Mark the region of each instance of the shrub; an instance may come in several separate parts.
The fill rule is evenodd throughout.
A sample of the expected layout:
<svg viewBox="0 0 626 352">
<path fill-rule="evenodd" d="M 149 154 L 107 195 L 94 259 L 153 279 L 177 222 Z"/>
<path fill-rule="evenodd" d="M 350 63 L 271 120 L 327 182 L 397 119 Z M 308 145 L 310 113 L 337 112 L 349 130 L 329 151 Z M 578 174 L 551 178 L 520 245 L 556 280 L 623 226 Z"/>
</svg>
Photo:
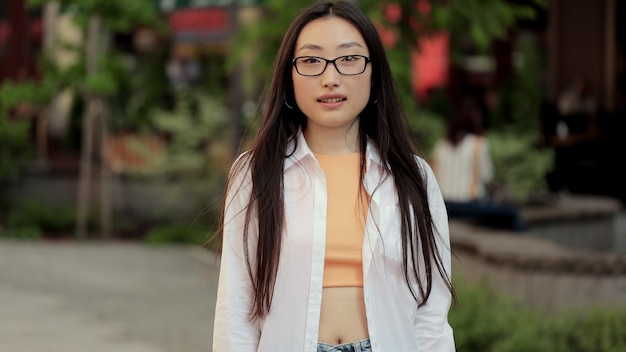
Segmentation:
<svg viewBox="0 0 626 352">
<path fill-rule="evenodd" d="M 17 206 L 9 214 L 7 220 L 7 224 L 12 228 L 28 227 L 34 225 L 45 231 L 57 232 L 62 231 L 72 231 L 75 223 L 75 209 L 72 207 L 61 207 L 36 203 L 29 203 Z"/>
<path fill-rule="evenodd" d="M 8 228 L 4 228 L 0 226 L 0 238 L 10 238 L 24 240 L 40 239 L 42 231 L 37 225 L 26 225 L 22 226 Z"/>
<path fill-rule="evenodd" d="M 494 132 L 488 134 L 491 154 L 496 172 L 494 181 L 496 185 L 506 188 L 508 201 L 521 204 L 536 196 L 548 192 L 548 187 L 545 177 L 553 166 L 554 154 L 553 150 L 535 146 L 535 138 L 531 135 L 517 135 L 508 132 Z"/>
<path fill-rule="evenodd" d="M 11 201 L 8 190 L 10 183 L 18 179 L 21 169 L 27 161 L 31 160 L 32 152 L 29 142 L 29 138 L 30 120 L 22 119 L 15 119 L 11 118 L 0 110 L 0 214 L 6 214 L 10 207 Z M 0 215 L 0 224 L 4 221 L 4 216 Z"/>
<path fill-rule="evenodd" d="M 145 241 L 152 244 L 163 244 L 180 243 L 206 245 L 209 235 L 212 231 L 205 227 L 199 225 L 181 224 L 168 224 L 154 227 L 145 234 Z"/>
<path fill-rule="evenodd" d="M 472 286 L 468 284 L 455 282 L 458 296 L 458 304 L 452 307 L 449 318 L 450 323 L 454 329 L 457 351 L 489 351 L 495 342 L 503 339 L 511 333 L 511 324 L 514 320 L 513 306 L 483 285 Z"/>
<path fill-rule="evenodd" d="M 448 318 L 454 330 L 457 352 L 472 352 L 476 351 L 487 352 L 589 352 L 609 352 L 626 351 L 626 308 L 609 310 L 601 308 L 595 308 L 584 311 L 550 314 L 530 310 L 505 297 L 494 294 L 488 286 L 482 283 L 471 285 L 465 282 L 455 280 L 459 301 L 458 305 L 452 307 Z"/>
</svg>

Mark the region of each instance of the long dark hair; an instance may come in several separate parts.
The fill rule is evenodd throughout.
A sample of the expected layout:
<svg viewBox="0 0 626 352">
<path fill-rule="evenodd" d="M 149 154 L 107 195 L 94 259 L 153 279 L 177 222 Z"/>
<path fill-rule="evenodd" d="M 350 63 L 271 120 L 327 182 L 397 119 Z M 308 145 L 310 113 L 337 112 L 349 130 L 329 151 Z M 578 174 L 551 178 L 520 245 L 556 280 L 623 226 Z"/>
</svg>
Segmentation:
<svg viewBox="0 0 626 352">
<path fill-rule="evenodd" d="M 452 113 L 447 122 L 446 138 L 453 146 L 457 146 L 467 134 L 480 135 L 484 135 L 484 118 L 487 112 L 487 109 L 481 94 L 477 92 L 469 90 L 460 96 L 459 100 L 453 107 Z"/>
<path fill-rule="evenodd" d="M 246 210 L 246 225 L 243 237 L 244 252 L 254 293 L 250 319 L 262 318 L 269 312 L 278 268 L 284 223 L 283 167 L 285 160 L 295 150 L 287 150 L 289 141 L 295 142 L 298 132 L 306 128 L 306 116 L 296 107 L 291 74 L 295 44 L 302 29 L 311 21 L 328 16 L 335 16 L 349 21 L 360 31 L 370 52 L 372 71 L 372 84 L 370 102 L 359 116 L 359 139 L 361 158 L 361 177 L 364 172 L 366 146 L 369 141 L 377 148 L 388 175 L 392 175 L 398 195 L 402 226 L 401 240 L 404 252 L 403 265 L 405 279 L 413 296 L 421 307 L 428 299 L 432 287 L 433 265 L 446 282 L 453 296 L 454 292 L 450 278 L 444 269 L 435 240 L 434 226 L 427 199 L 426 177 L 414 159 L 417 152 L 407 132 L 404 115 L 383 45 L 376 29 L 364 13 L 353 2 L 341 0 L 334 2 L 320 1 L 306 9 L 292 22 L 285 35 L 275 60 L 273 76 L 266 96 L 259 130 L 246 157 L 240 158 L 233 168 L 234 175 L 242 172 L 244 167 L 249 167 L 252 183 L 250 202 Z M 258 241 L 255 253 L 249 253 L 249 226 L 258 226 Z M 426 278 L 422 278 L 418 270 L 420 254 L 424 257 Z M 417 282 L 419 293 L 410 284 L 413 280 Z M 232 178 L 227 186 L 227 191 L 232 185 Z"/>
</svg>

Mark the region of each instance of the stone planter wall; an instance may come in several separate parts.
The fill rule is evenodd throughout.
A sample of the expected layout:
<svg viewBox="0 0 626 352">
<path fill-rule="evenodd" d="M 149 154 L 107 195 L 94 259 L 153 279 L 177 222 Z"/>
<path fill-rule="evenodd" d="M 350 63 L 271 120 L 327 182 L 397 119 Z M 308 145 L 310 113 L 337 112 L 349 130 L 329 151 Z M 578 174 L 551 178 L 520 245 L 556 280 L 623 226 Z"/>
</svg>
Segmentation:
<svg viewBox="0 0 626 352">
<path fill-rule="evenodd" d="M 524 209 L 532 228 L 528 233 L 522 234 L 480 227 L 464 222 L 450 221 L 450 233 L 453 252 L 453 272 L 476 283 L 483 283 L 490 286 L 497 292 L 534 308 L 550 312 L 586 309 L 594 307 L 626 307 L 626 254 L 614 245 L 624 242 L 617 239 L 615 222 L 621 206 L 610 199 L 576 197 L 565 200 L 572 203 L 555 205 L 551 208 Z"/>
</svg>

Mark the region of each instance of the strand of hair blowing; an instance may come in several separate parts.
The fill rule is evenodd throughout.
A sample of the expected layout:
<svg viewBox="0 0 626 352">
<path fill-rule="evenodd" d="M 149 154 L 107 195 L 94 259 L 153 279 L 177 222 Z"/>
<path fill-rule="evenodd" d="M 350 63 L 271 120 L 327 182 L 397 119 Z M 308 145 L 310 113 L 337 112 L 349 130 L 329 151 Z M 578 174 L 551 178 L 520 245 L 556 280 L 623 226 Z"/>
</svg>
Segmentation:
<svg viewBox="0 0 626 352">
<path fill-rule="evenodd" d="M 300 129 L 304 129 L 306 125 L 306 118 L 296 106 L 294 110 L 287 109 L 284 104 L 285 96 L 294 92 L 290 76 L 292 52 L 301 29 L 311 21 L 324 16 L 328 8 L 318 8 L 318 10 L 301 13 L 292 23 L 285 34 L 274 63 L 273 77 L 269 86 L 259 129 L 251 148 L 250 168 L 253 185 L 250 203 L 246 211 L 246 224 L 253 224 L 252 219 L 256 219 L 258 228 L 258 237 L 254 266 L 251 262 L 248 244 L 248 228 L 244 229 L 243 243 L 248 271 L 253 287 L 253 303 L 250 313 L 250 320 L 264 317 L 270 309 L 279 263 L 284 218 L 283 171 L 285 158 L 296 149 L 288 151 L 287 147 L 290 139 L 296 136 Z"/>
<path fill-rule="evenodd" d="M 433 263 L 446 283 L 454 299 L 456 298 L 451 279 L 444 269 L 435 239 L 435 229 L 428 201 L 426 177 L 416 162 L 417 149 L 408 133 L 405 112 L 400 101 L 383 45 L 374 27 L 363 22 L 358 24 L 371 51 L 370 55 L 381 61 L 372 66 L 372 99 L 378 103 L 368 106 L 361 115 L 359 125 L 362 151 L 365 146 L 368 138 L 377 148 L 381 157 L 381 161 L 389 175 L 393 177 L 394 183 L 398 197 L 401 219 L 401 239 L 403 251 L 403 269 L 406 282 L 411 293 L 421 307 L 426 302 L 432 289 Z M 424 279 L 420 274 L 420 256 L 424 258 Z M 415 291 L 411 282 L 416 283 L 419 291 Z M 376 42 L 368 42 L 369 37 Z"/>
<path fill-rule="evenodd" d="M 287 45 L 291 40 L 295 41 L 295 31 L 285 37 L 278 53 L 273 77 L 267 97 L 260 127 L 252 146 L 250 163 L 253 186 L 250 203 L 246 215 L 246 224 L 253 223 L 251 219 L 256 219 L 258 228 L 258 238 L 253 271 L 248 250 L 248 234 L 244 234 L 244 245 L 249 275 L 253 286 L 253 304 L 250 314 L 250 319 L 263 318 L 269 311 L 271 304 L 279 262 L 284 218 L 283 171 L 285 159 L 288 155 L 287 146 L 291 137 L 296 135 L 306 120 L 298 110 L 294 112 L 285 108 L 283 92 L 293 88 L 284 86 L 291 67 L 289 60 L 292 54 L 287 52 L 292 45 Z"/>
<path fill-rule="evenodd" d="M 279 263 L 284 218 L 283 169 L 285 154 L 290 133 L 286 133 L 286 129 L 291 129 L 295 126 L 284 126 L 289 124 L 285 118 L 264 119 L 265 123 L 260 126 L 258 142 L 252 146 L 251 170 L 253 186 L 251 197 L 251 202 L 254 206 L 248 208 L 246 216 L 246 223 L 252 223 L 250 219 L 256 219 L 258 224 L 258 239 L 256 250 L 255 270 L 252 269 L 247 249 L 248 244 L 247 233 L 244 237 L 244 245 L 246 249 L 246 261 L 254 292 L 254 297 L 251 318 L 262 317 L 269 311 L 271 303 L 276 275 Z M 276 106 L 277 102 L 283 102 L 275 97 L 270 97 L 273 102 L 268 101 L 268 106 Z M 273 145 L 265 141 L 276 141 Z M 253 208 L 258 214 L 252 214 Z M 266 113 L 271 114 L 272 110 Z"/>
<path fill-rule="evenodd" d="M 416 149 L 402 124 L 404 113 L 400 104 L 395 95 L 393 81 L 387 79 L 384 73 L 378 77 L 384 82 L 380 85 L 385 89 L 378 89 L 376 93 L 381 95 L 375 107 L 370 110 L 366 109 L 361 116 L 360 127 L 365 135 L 369 136 L 370 142 L 376 145 L 381 156 L 381 161 L 385 168 L 388 175 L 392 177 L 398 198 L 398 205 L 400 209 L 401 233 L 400 233 L 403 252 L 403 260 L 402 264 L 405 280 L 412 295 L 417 301 L 419 306 L 424 305 L 429 296 L 432 288 L 433 261 L 435 263 L 440 274 L 449 281 L 441 263 L 434 239 L 433 223 L 428 202 L 426 179 L 415 159 Z M 424 278 L 420 274 L 419 270 L 420 265 L 419 261 L 420 255 L 424 258 Z M 413 283 L 417 282 L 419 293 L 415 291 Z M 388 118 L 376 118 L 383 115 Z"/>
</svg>

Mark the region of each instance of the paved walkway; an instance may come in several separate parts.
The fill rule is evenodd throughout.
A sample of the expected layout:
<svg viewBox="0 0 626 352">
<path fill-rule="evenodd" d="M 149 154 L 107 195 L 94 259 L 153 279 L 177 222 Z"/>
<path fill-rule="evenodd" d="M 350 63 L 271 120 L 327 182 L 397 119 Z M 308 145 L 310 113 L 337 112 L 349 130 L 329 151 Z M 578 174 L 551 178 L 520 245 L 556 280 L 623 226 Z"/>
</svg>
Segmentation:
<svg viewBox="0 0 626 352">
<path fill-rule="evenodd" d="M 103 352 L 211 352 L 214 307 L 218 272 L 211 252 L 196 247 L 182 246 L 151 246 L 138 243 L 82 242 L 20 242 L 0 239 L 0 352 L 72 352 L 76 351 Z"/>
<path fill-rule="evenodd" d="M 0 240 L 0 352 L 207 352 L 211 352 L 214 306 L 218 273 L 213 254 L 197 247 L 183 246 L 152 246 L 139 243 L 91 242 L 52 242 L 40 241 L 26 242 Z M 619 233 L 626 237 L 626 216 L 623 216 Z"/>
</svg>

